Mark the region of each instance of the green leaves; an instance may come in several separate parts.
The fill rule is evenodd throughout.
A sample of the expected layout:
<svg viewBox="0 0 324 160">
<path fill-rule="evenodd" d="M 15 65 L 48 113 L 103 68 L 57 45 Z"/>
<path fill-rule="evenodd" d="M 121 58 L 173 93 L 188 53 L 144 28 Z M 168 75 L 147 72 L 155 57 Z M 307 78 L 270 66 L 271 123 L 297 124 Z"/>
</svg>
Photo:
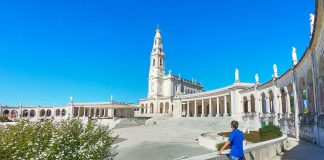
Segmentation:
<svg viewBox="0 0 324 160">
<path fill-rule="evenodd" d="M 11 122 L 13 121 L 7 118 L 9 117 L 2 116 L 0 118 L 0 122 Z"/>
<path fill-rule="evenodd" d="M 97 125 L 93 119 L 89 119 L 87 123 L 84 123 L 78 119 L 70 119 L 59 122 L 53 122 L 53 120 L 47 120 L 43 122 L 31 122 L 27 120 L 21 120 L 15 125 L 9 125 L 4 128 L 0 128 L 0 159 L 75 159 L 82 160 L 91 159 L 95 160 L 100 159 L 113 159 L 117 155 L 116 147 L 111 147 L 117 137 L 112 137 L 110 129 L 106 126 Z"/>
<path fill-rule="evenodd" d="M 278 138 L 282 136 L 282 132 L 281 132 L 279 127 L 271 124 L 267 125 L 266 127 L 262 128 L 259 129 L 259 133 L 260 135 L 261 141 L 264 141 L 273 139 Z"/>
</svg>

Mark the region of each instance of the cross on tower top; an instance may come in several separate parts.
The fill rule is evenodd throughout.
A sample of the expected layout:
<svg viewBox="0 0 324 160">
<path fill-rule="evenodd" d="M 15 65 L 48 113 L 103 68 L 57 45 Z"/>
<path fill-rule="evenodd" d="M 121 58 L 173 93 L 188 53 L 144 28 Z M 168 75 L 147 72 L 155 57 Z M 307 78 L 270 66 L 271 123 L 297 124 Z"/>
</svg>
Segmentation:
<svg viewBox="0 0 324 160">
<path fill-rule="evenodd" d="M 160 32 L 160 25 L 161 24 L 157 23 L 157 27 L 156 32 Z"/>
</svg>

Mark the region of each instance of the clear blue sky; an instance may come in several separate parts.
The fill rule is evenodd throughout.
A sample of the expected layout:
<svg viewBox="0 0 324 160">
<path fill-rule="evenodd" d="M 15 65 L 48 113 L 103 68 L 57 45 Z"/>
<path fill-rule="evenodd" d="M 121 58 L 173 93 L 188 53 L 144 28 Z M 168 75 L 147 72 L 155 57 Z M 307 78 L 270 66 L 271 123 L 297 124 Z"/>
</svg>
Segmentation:
<svg viewBox="0 0 324 160">
<path fill-rule="evenodd" d="M 21 102 L 25 105 L 66 105 L 70 95 L 78 102 L 107 101 L 112 93 L 115 100 L 137 103 L 139 98 L 147 97 L 147 83 L 149 67 L 149 59 L 157 22 L 160 23 L 161 32 L 165 51 L 167 70 L 172 69 L 173 73 L 189 79 L 193 77 L 203 82 L 204 88 L 208 90 L 219 88 L 233 83 L 235 66 L 239 68 L 241 81 L 248 82 L 254 82 L 254 76 L 257 71 L 262 82 L 269 80 L 273 71 L 272 64 L 277 63 L 279 74 L 284 73 L 291 65 L 291 47 L 296 46 L 299 59 L 309 43 L 309 13 L 314 12 L 315 8 L 315 0 L 270 0 L 266 1 L 254 0 L 239 1 L 235 0 L 201 0 L 197 1 L 183 0 L 150 0 L 144 1 L 118 0 L 93 0 L 89 1 L 75 0 L 32 1 L 0 0 L 0 100 L 3 104 L 16 105 Z"/>
</svg>

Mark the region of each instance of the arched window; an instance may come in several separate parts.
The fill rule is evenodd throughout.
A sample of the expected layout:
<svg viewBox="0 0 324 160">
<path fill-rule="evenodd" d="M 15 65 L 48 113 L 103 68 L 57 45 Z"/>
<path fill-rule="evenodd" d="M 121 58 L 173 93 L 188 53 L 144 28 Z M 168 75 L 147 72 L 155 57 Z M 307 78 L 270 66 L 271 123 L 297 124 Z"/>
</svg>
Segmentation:
<svg viewBox="0 0 324 160">
<path fill-rule="evenodd" d="M 160 59 L 160 66 L 163 66 L 163 61 L 164 60 Z"/>
</svg>

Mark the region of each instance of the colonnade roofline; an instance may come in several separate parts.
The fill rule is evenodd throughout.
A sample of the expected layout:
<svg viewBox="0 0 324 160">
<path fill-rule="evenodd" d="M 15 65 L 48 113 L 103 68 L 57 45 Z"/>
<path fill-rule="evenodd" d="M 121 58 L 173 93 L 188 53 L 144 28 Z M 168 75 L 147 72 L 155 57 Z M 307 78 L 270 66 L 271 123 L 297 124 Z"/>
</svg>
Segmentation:
<svg viewBox="0 0 324 160">
<path fill-rule="evenodd" d="M 68 104 L 71 106 L 72 105 L 76 107 L 80 107 L 78 106 L 85 107 L 95 108 L 97 107 L 113 109 L 128 108 L 138 108 L 141 106 L 134 104 L 127 103 L 113 102 L 98 102 L 94 103 L 72 103 Z"/>
<path fill-rule="evenodd" d="M 205 96 L 203 97 L 210 96 L 218 96 L 218 95 L 212 95 L 213 94 L 219 94 L 219 95 L 220 96 L 230 94 L 230 92 L 232 89 L 236 89 L 238 88 L 240 89 L 249 88 L 256 85 L 253 83 L 233 83 L 235 84 L 231 85 L 221 88 L 213 90 L 198 93 L 183 95 L 178 96 L 180 97 L 175 97 L 175 99 L 185 99 L 200 98 L 200 96 Z M 223 93 L 227 91 L 228 93 Z"/>
<path fill-rule="evenodd" d="M 12 109 L 27 108 L 25 109 L 31 108 L 29 109 L 38 108 L 54 108 L 52 107 L 57 108 L 65 108 L 68 106 L 11 106 L 4 105 L 0 106 L 2 108 L 8 108 Z"/>
</svg>

